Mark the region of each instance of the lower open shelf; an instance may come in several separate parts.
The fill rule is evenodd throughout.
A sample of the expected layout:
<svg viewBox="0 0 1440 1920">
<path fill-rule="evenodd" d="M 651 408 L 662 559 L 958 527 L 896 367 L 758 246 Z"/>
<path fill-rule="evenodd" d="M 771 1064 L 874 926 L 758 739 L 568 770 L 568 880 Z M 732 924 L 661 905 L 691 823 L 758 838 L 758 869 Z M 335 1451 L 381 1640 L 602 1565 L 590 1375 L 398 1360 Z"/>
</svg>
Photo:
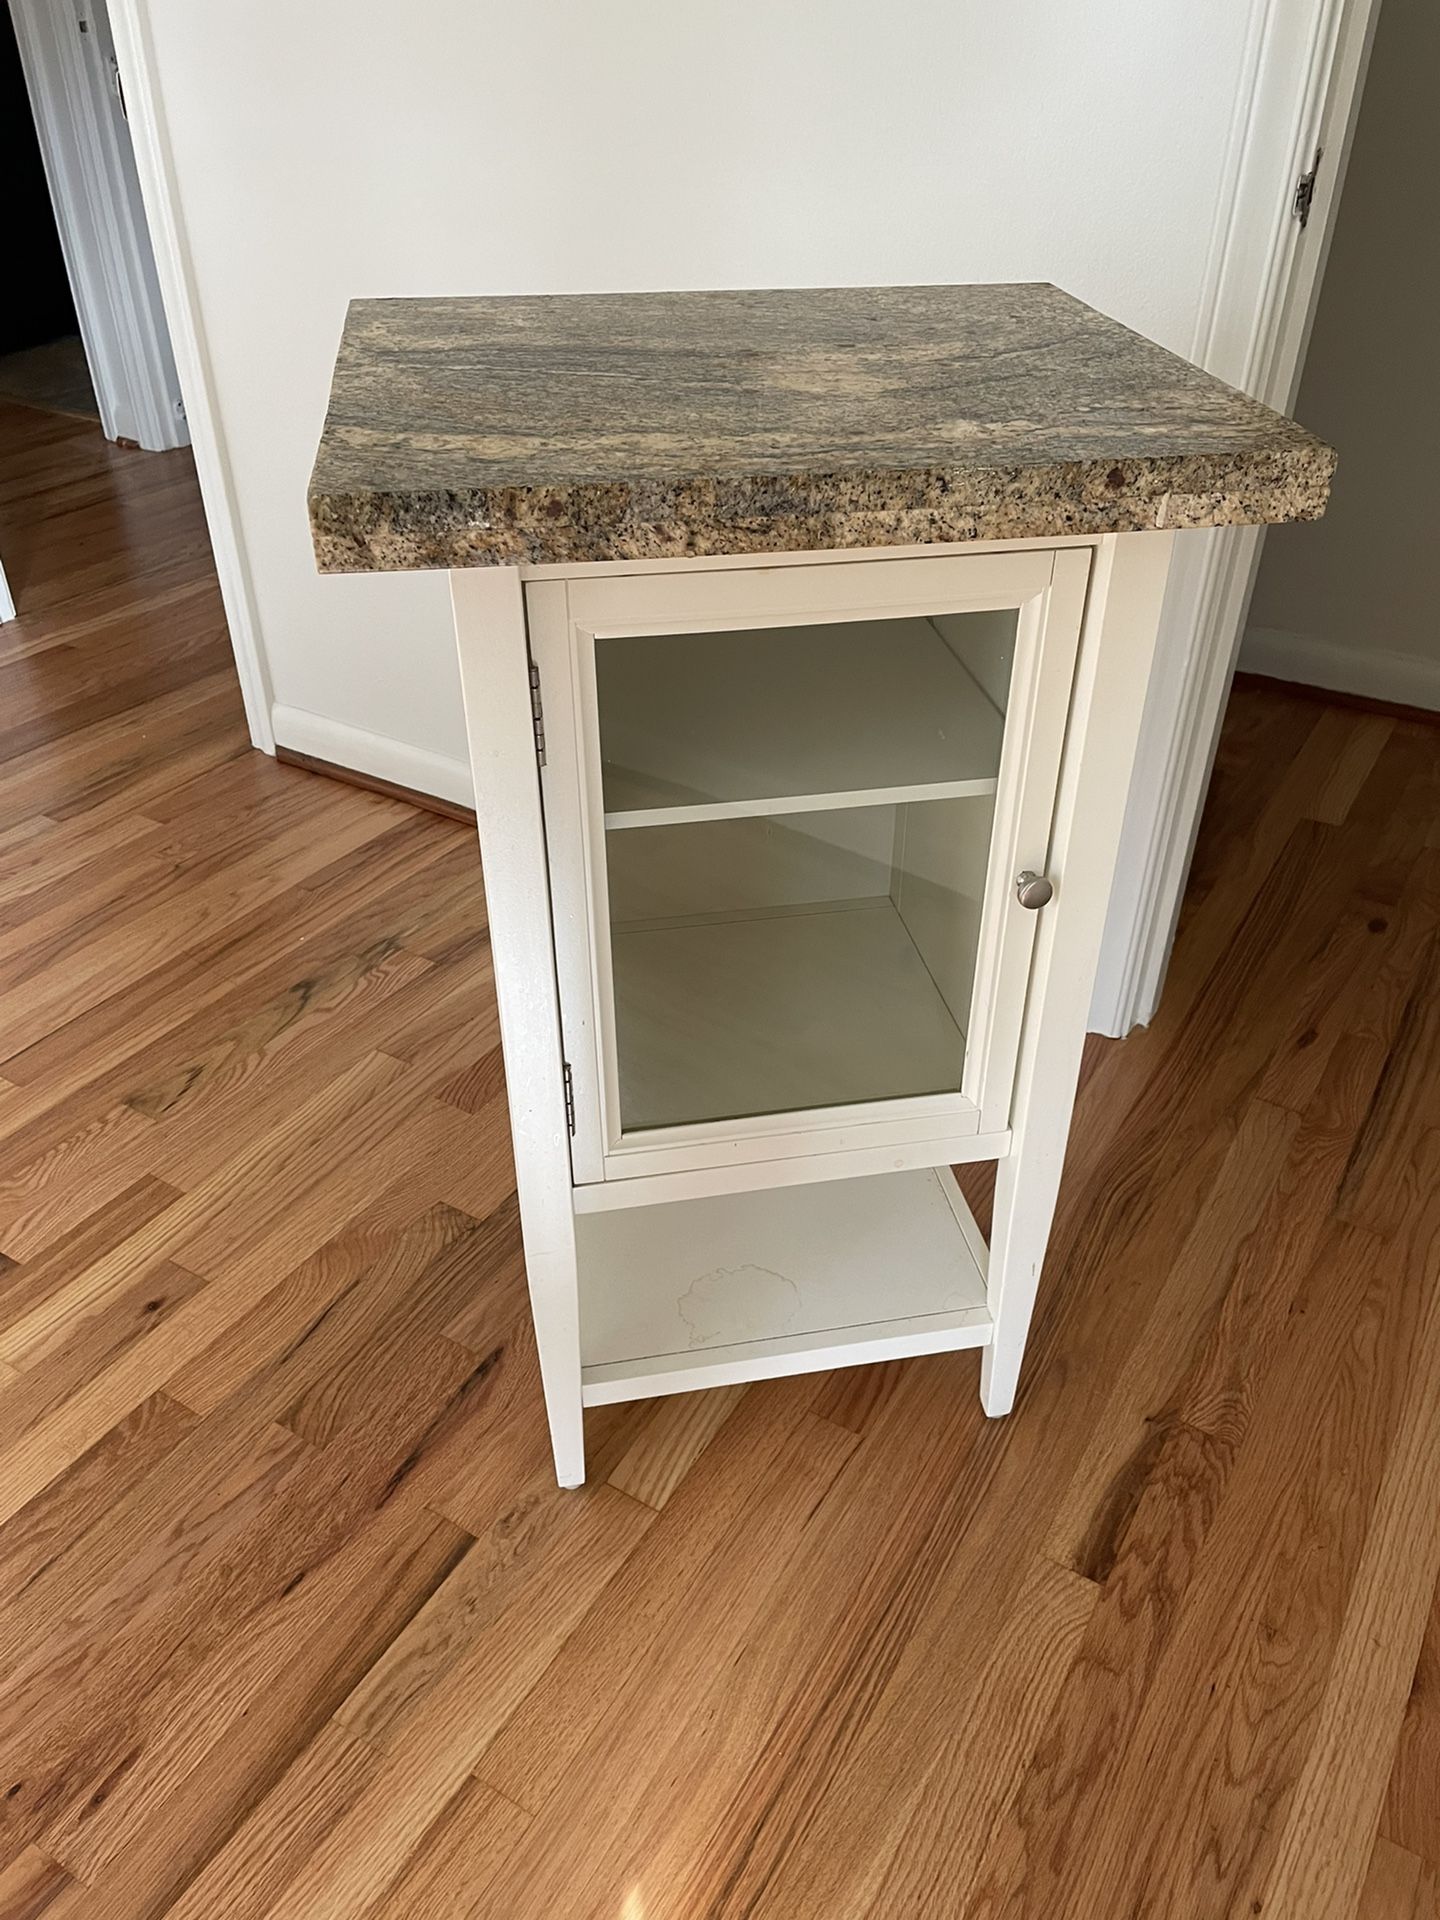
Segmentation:
<svg viewBox="0 0 1440 1920">
<path fill-rule="evenodd" d="M 593 1405 L 735 1382 L 988 1344 L 992 1324 L 986 1304 L 984 1242 L 949 1169 L 928 1169 L 577 1215 L 583 1399 Z"/>
</svg>

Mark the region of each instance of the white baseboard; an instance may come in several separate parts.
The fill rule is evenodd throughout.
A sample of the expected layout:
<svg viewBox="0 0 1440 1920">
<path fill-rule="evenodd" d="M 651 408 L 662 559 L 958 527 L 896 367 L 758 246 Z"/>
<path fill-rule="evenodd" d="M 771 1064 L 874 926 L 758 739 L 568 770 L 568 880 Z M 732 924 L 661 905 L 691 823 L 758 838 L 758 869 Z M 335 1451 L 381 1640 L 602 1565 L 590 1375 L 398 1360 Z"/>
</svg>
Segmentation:
<svg viewBox="0 0 1440 1920">
<path fill-rule="evenodd" d="M 1310 635 L 1252 626 L 1246 632 L 1239 660 L 1240 669 L 1271 677 L 1374 699 L 1440 711 L 1440 660 L 1359 646 L 1346 648 Z"/>
<path fill-rule="evenodd" d="M 467 760 L 452 759 L 386 736 L 382 736 L 305 711 L 277 704 L 271 709 L 276 745 L 466 807 L 474 807 L 474 795 L 470 766 Z"/>
</svg>

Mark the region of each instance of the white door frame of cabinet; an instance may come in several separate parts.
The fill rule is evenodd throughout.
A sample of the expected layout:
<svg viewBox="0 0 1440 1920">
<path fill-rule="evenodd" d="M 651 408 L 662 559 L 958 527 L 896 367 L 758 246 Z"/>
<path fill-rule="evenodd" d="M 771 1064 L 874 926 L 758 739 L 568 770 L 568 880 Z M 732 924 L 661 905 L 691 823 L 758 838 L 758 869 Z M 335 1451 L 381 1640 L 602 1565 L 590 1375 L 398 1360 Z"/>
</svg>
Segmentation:
<svg viewBox="0 0 1440 1920">
<path fill-rule="evenodd" d="M 1004 1415 L 1012 1408 L 1066 1151 L 1087 1021 L 1174 538 L 1172 534 L 1130 533 L 1101 540 L 1094 562 L 1055 811 L 1049 871 L 1065 904 L 1064 913 L 1041 913 L 1015 1083 L 1011 1149 L 998 1165 L 986 1286 L 994 1332 L 982 1356 L 981 1395 L 987 1415 Z"/>
<path fill-rule="evenodd" d="M 526 1269 L 557 1478 L 562 1487 L 577 1487 L 585 1476 L 576 1250 L 562 1049 L 538 764 L 534 750 L 523 592 L 517 569 L 498 567 L 453 572 L 450 578 L 469 747 L 475 781 L 484 883 L 505 1069 Z"/>
<path fill-rule="evenodd" d="M 547 761 L 543 782 L 565 1054 L 573 1075 L 575 1131 L 571 1152 L 578 1184 L 636 1180 L 715 1168 L 733 1172 L 760 1158 L 931 1139 L 943 1165 L 942 1136 L 1004 1132 L 1036 917 L 1015 911 L 1009 876 L 1044 862 L 1094 541 L 1073 548 L 991 545 L 982 550 L 893 549 L 868 556 L 766 556 L 764 565 L 722 569 L 709 562 L 526 584 L 529 642 L 544 698 Z M 911 617 L 922 614 L 1014 608 L 1018 615 L 1016 652 L 995 814 L 995 848 L 985 894 L 962 1091 L 807 1112 L 757 1113 L 739 1121 L 666 1127 L 621 1137 L 606 915 L 606 848 L 593 656 L 596 633 L 688 633 Z M 781 816 L 788 806 L 778 798 L 766 807 Z M 842 796 L 848 804 L 866 804 L 864 793 Z"/>
</svg>

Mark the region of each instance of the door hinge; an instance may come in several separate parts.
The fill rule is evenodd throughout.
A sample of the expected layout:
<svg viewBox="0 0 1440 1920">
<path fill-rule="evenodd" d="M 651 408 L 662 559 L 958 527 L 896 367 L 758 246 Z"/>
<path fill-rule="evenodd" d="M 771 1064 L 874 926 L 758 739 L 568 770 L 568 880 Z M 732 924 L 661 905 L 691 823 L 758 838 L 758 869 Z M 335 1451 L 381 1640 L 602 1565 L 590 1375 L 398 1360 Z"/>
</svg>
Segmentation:
<svg viewBox="0 0 1440 1920">
<path fill-rule="evenodd" d="M 567 1124 L 570 1137 L 574 1137 L 576 1129 L 575 1105 L 572 1070 L 568 1061 L 564 1061 L 563 1069 L 564 1094 Z"/>
<path fill-rule="evenodd" d="M 1317 146 L 1311 169 L 1300 177 L 1295 188 L 1291 206 L 1292 215 L 1297 219 L 1302 230 L 1306 228 L 1314 202 L 1318 172 L 1324 149 Z"/>
<path fill-rule="evenodd" d="M 546 750 L 542 700 L 539 669 L 532 658 L 529 663 L 530 698 L 535 746 L 538 763 L 543 768 L 546 763 Z"/>
</svg>

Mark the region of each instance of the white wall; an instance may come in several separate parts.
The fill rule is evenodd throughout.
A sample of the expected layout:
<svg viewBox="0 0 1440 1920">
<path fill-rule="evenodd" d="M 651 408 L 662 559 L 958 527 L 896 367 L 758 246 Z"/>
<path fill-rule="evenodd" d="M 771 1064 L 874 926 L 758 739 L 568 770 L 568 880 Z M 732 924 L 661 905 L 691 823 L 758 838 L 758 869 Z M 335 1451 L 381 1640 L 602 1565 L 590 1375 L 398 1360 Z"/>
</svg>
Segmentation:
<svg viewBox="0 0 1440 1920">
<path fill-rule="evenodd" d="M 1340 448 L 1340 460 L 1329 510 L 1321 523 L 1270 530 L 1253 600 L 1241 665 L 1285 678 L 1440 709 L 1440 622 L 1436 613 L 1436 530 L 1440 525 L 1440 383 L 1436 367 L 1440 306 L 1440 246 L 1436 239 L 1431 151 L 1440 69 L 1440 9 L 1434 0 L 1384 0 L 1336 229 L 1297 405 L 1298 416 Z"/>
<path fill-rule="evenodd" d="M 311 562 L 303 498 L 345 303 L 353 295 L 1050 279 L 1181 352 L 1192 340 L 1251 0 L 1106 0 L 1105 6 L 1001 6 L 985 0 L 733 0 L 723 6 L 655 0 L 429 0 L 403 8 L 382 0 L 141 0 L 150 22 L 157 79 L 282 742 L 437 792 L 465 792 L 464 739 L 443 577 L 317 578 Z"/>
</svg>

